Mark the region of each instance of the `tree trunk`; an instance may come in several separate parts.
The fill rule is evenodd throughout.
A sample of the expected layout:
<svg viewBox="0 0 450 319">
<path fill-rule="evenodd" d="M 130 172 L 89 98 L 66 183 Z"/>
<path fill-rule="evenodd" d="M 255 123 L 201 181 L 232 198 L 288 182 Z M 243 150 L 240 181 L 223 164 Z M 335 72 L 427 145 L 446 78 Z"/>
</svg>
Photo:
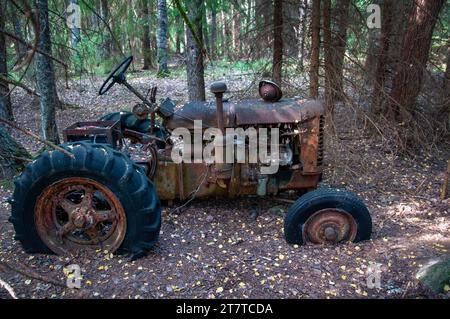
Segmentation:
<svg viewBox="0 0 450 319">
<path fill-rule="evenodd" d="M 9 120 L 13 120 L 12 104 L 11 104 L 9 87 L 8 83 L 0 82 L 0 117 L 5 118 Z M 7 50 L 5 34 L 0 32 L 0 75 L 6 78 L 8 73 L 7 66 Z M 6 2 L 2 2 L 0 5 L 0 29 L 5 29 L 5 22 Z"/>
<path fill-rule="evenodd" d="M 254 46 L 255 54 L 255 58 L 260 58 L 264 56 L 270 46 L 270 42 L 272 38 L 273 31 L 272 24 L 273 12 L 272 14 L 273 6 L 271 0 L 255 0 L 255 14 L 256 20 L 257 40 Z"/>
<path fill-rule="evenodd" d="M 444 114 L 446 114 L 445 118 L 447 119 L 447 128 L 449 128 L 450 130 L 450 45 L 447 49 L 447 53 L 446 70 L 444 74 L 443 85 L 442 87 L 443 91 L 443 106 Z"/>
<path fill-rule="evenodd" d="M 316 99 L 318 98 L 319 78 L 319 61 L 320 29 L 320 0 L 312 0 L 312 12 L 311 25 L 312 31 L 311 46 L 310 69 L 309 73 L 310 77 L 310 97 Z"/>
<path fill-rule="evenodd" d="M 302 5 L 302 1 L 298 0 L 296 1 L 283 1 L 283 34 L 282 32 L 284 47 L 284 52 L 286 56 L 291 57 L 289 56 L 297 57 L 299 54 L 299 45 L 297 30 L 300 20 L 300 9 Z"/>
<path fill-rule="evenodd" d="M 331 0 L 322 0 L 323 4 L 323 40 L 324 54 L 325 76 L 325 105 L 326 113 L 332 117 L 334 105 L 333 101 L 333 97 L 332 84 L 334 81 L 334 71 L 332 58 L 331 37 Z"/>
<path fill-rule="evenodd" d="M 300 39 L 299 60 L 299 70 L 303 72 L 304 71 L 305 49 L 306 38 L 308 33 L 307 32 L 308 4 L 308 0 L 304 0 L 303 3 L 302 7 L 301 12 L 300 35 Z"/>
<path fill-rule="evenodd" d="M 56 107 L 60 106 L 56 88 L 54 68 L 52 59 L 37 52 L 36 59 L 37 90 L 40 95 L 41 119 L 42 134 L 45 139 L 57 144 L 60 142 L 57 128 L 55 118 Z M 47 0 L 37 0 L 36 2 L 39 13 L 39 34 L 38 49 L 47 53 L 52 54 L 50 33 L 50 26 L 48 16 L 48 4 Z"/>
<path fill-rule="evenodd" d="M 332 52 L 332 56 L 333 60 L 332 62 L 334 75 L 334 81 L 332 82 L 333 92 L 333 97 L 340 100 L 343 100 L 344 91 L 343 86 L 343 77 L 344 79 L 343 68 L 346 48 L 347 40 L 347 31 L 349 16 L 350 0 L 342 0 L 336 2 L 335 12 L 336 22 L 336 32 L 334 33 L 334 37 L 332 41 L 332 48 L 334 52 Z"/>
<path fill-rule="evenodd" d="M 212 60 L 216 59 L 217 53 L 217 10 L 214 4 L 211 7 L 211 26 L 210 30 L 211 36 L 210 34 L 211 42 L 210 44 L 211 48 L 210 53 Z"/>
<path fill-rule="evenodd" d="M 111 35 L 108 29 L 105 25 L 104 27 L 103 38 L 103 42 L 101 47 L 102 57 L 104 59 L 109 59 L 111 56 L 112 46 Z M 109 23 L 109 15 L 108 0 L 101 0 L 101 16 L 104 23 Z"/>
<path fill-rule="evenodd" d="M 182 19 L 180 15 L 177 15 L 176 18 L 176 29 L 177 31 L 175 36 L 176 48 L 176 54 L 181 54 L 181 43 L 183 38 L 184 24 Z"/>
<path fill-rule="evenodd" d="M 203 54 L 201 50 L 198 46 L 190 29 L 187 27 L 187 45 L 186 52 L 187 80 L 189 101 L 205 101 L 206 98 L 205 93 L 204 66 L 203 65 Z M 203 1 L 199 0 L 188 0 L 188 6 L 189 18 L 193 25 L 198 39 L 202 39 L 202 19 L 204 7 L 203 5 Z"/>
<path fill-rule="evenodd" d="M 409 115 L 414 112 L 416 100 L 421 88 L 423 78 L 423 74 L 428 59 L 433 30 L 440 11 L 445 0 L 415 0 L 409 19 L 408 29 L 403 39 L 399 63 L 396 70 L 393 81 L 393 87 L 390 96 L 390 108 L 398 121 L 401 122 L 408 119 Z"/>
<path fill-rule="evenodd" d="M 223 26 L 222 25 L 223 30 L 222 39 L 222 54 L 229 59 L 231 59 L 232 51 L 229 44 L 230 35 L 230 31 L 229 24 L 227 20 L 225 11 L 222 11 L 221 14 Z"/>
<path fill-rule="evenodd" d="M 274 42 L 273 49 L 272 74 L 273 80 L 280 85 L 282 80 L 282 71 L 283 49 L 283 0 L 274 0 L 274 11 L 273 22 L 274 20 L 273 33 Z"/>
<path fill-rule="evenodd" d="M 202 31 L 204 47 L 204 48 L 209 55 L 211 51 L 210 44 L 209 34 L 207 10 L 206 6 L 204 5 L 202 20 Z"/>
<path fill-rule="evenodd" d="M 9 11 L 11 15 L 12 23 L 13 23 L 14 35 L 21 39 L 25 40 L 23 32 L 22 22 L 20 17 L 17 14 L 17 10 L 14 6 L 10 5 L 9 7 Z M 17 58 L 17 60 L 21 60 L 26 54 L 27 50 L 26 46 L 22 43 L 18 41 L 14 41 L 14 47 L 16 52 Z"/>
<path fill-rule="evenodd" d="M 239 6 L 237 2 L 233 3 L 232 12 L 232 45 L 235 59 L 239 59 L 241 54 L 240 32 L 241 23 L 240 10 Z"/>
<path fill-rule="evenodd" d="M 148 0 L 141 0 L 141 8 L 143 24 L 142 36 L 141 43 L 142 41 L 143 70 L 149 70 L 153 66 L 152 59 L 151 45 L 150 34 L 150 20 L 148 4 Z"/>
<path fill-rule="evenodd" d="M 31 157 L 24 147 L 14 140 L 3 125 L 0 124 L 0 179 L 11 179 L 16 173 L 24 168 L 24 159 L 30 159 Z"/>
<path fill-rule="evenodd" d="M 167 7 L 166 0 L 158 0 L 158 33 L 157 37 L 158 55 L 158 76 L 165 76 L 169 73 L 168 68 L 167 40 L 168 32 L 168 24 Z"/>
<path fill-rule="evenodd" d="M 388 52 L 391 44 L 392 22 L 394 14 L 392 11 L 394 0 L 386 0 L 383 2 L 382 9 L 383 15 L 381 33 L 379 49 L 375 64 L 374 85 L 372 97 L 372 104 L 371 106 L 372 112 L 376 114 L 383 113 L 383 106 L 385 98 L 385 85 L 387 74 L 388 56 Z"/>
<path fill-rule="evenodd" d="M 81 39 L 81 31 L 80 27 L 74 24 L 70 29 L 71 33 L 71 45 L 72 47 L 76 47 L 80 41 Z M 78 0 L 70 0 L 70 3 L 78 6 Z M 77 13 L 75 12 L 73 12 L 72 15 L 73 18 Z"/>
</svg>

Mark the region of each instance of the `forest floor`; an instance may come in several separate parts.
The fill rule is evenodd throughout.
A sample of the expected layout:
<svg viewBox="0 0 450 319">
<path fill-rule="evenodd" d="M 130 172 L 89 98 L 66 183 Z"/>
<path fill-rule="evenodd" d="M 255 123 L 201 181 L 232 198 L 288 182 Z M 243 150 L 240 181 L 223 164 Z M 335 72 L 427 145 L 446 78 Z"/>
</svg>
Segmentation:
<svg viewBox="0 0 450 319">
<path fill-rule="evenodd" d="M 7 220 L 10 214 L 10 205 L 4 202 L 12 192 L 10 183 L 3 182 L 0 191 L 0 261 L 19 269 L 65 283 L 64 271 L 69 264 L 80 264 L 83 278 L 81 290 L 73 290 L 54 284 L 47 280 L 39 280 L 10 269 L 0 269 L 1 278 L 10 284 L 19 298 L 300 298 L 382 298 L 449 297 L 449 295 L 436 295 L 419 284 L 415 276 L 420 268 L 433 260 L 450 258 L 450 200 L 439 200 L 439 189 L 442 184 L 446 163 L 450 156 L 448 148 L 405 157 L 386 152 L 376 139 L 347 129 L 339 134 L 343 147 L 334 147 L 330 142 L 326 150 L 324 184 L 336 187 L 344 187 L 358 194 L 366 203 L 373 216 L 373 235 L 370 241 L 333 246 L 289 246 L 283 239 L 283 217 L 289 206 L 276 203 L 268 199 L 246 198 L 232 201 L 224 200 L 196 200 L 180 215 L 171 214 L 164 208 L 160 240 L 155 249 L 145 257 L 135 261 L 98 251 L 96 256 L 78 256 L 72 259 L 50 255 L 29 255 L 24 253 L 19 243 L 14 241 L 14 229 Z M 96 96 L 101 83 L 99 79 L 72 83 L 70 89 L 60 88 L 60 97 L 67 107 L 57 112 L 58 126 L 60 130 L 76 121 L 97 119 L 106 113 L 130 108 L 137 100 L 122 87 L 116 86 L 105 97 Z M 131 83 L 145 92 L 151 84 L 159 84 L 159 98 L 168 96 L 180 102 L 186 99 L 186 82 L 173 76 L 166 79 L 157 79 L 145 73 L 136 73 L 131 76 Z M 18 90 L 12 94 L 17 124 L 39 134 L 39 105 L 31 98 Z M 379 264 L 381 272 L 381 288 L 367 287 L 368 268 L 373 263 Z M 41 145 L 17 132 L 11 133 L 32 152 L 38 151 Z M 251 84 L 243 77 L 234 77 L 228 84 L 232 91 Z M 255 206 L 261 211 L 256 220 L 250 217 Z M 0 299 L 9 297 L 4 290 L 0 288 Z M 342 116 L 340 128 L 348 128 Z"/>
</svg>

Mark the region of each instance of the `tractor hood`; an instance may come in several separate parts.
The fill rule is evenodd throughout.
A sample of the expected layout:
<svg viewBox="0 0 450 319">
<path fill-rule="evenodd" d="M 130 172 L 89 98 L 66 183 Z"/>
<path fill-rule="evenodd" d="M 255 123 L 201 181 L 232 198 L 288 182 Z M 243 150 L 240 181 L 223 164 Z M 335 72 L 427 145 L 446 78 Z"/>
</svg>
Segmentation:
<svg viewBox="0 0 450 319">
<path fill-rule="evenodd" d="M 225 127 L 235 127 L 247 125 L 262 125 L 284 123 L 298 123 L 324 114 L 324 109 L 322 103 L 316 100 L 294 99 L 283 99 L 275 103 L 271 103 L 260 100 L 244 100 L 236 102 L 224 102 L 223 107 Z M 171 130 L 182 127 L 189 129 L 194 129 L 194 122 L 188 119 L 197 120 L 202 120 L 204 127 L 217 127 L 216 116 L 216 107 L 215 102 L 192 102 L 175 109 L 173 115 L 169 118 L 165 120 L 165 127 Z"/>
</svg>

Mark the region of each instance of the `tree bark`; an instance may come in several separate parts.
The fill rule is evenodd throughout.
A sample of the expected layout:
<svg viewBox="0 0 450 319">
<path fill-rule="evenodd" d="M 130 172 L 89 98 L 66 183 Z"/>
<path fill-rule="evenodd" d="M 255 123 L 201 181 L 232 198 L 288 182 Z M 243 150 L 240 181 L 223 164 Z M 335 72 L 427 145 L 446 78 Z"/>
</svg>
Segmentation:
<svg viewBox="0 0 450 319">
<path fill-rule="evenodd" d="M 211 36 L 210 34 L 211 41 L 210 45 L 211 49 L 210 52 L 212 60 L 216 59 L 217 53 L 217 10 L 214 4 L 211 7 L 211 26 L 210 30 Z"/>
<path fill-rule="evenodd" d="M 152 59 L 151 45 L 150 34 L 150 18 L 149 13 L 148 0 L 141 0 L 141 7 L 143 23 L 142 37 L 141 41 L 142 43 L 143 65 L 143 70 L 149 70 L 153 66 Z"/>
<path fill-rule="evenodd" d="M 52 59 L 37 52 L 36 59 L 37 90 L 40 94 L 41 122 L 42 132 L 43 138 L 57 144 L 60 142 L 55 118 L 56 108 L 60 105 L 57 93 L 55 78 L 54 68 Z M 48 0 L 37 0 L 36 2 L 39 13 L 39 34 L 38 49 L 45 52 L 52 54 L 50 33 L 50 26 L 48 16 Z"/>
<path fill-rule="evenodd" d="M 0 81 L 0 117 L 2 117 L 9 120 L 13 120 L 13 114 L 11 101 L 9 87 L 8 83 Z M 0 32 L 0 75 L 6 78 L 8 73 L 7 66 L 7 50 L 5 34 Z M 0 5 L 0 29 L 5 29 L 5 24 L 6 2 L 2 2 Z"/>
<path fill-rule="evenodd" d="M 318 98 L 319 78 L 319 61 L 320 29 L 320 0 L 312 0 L 312 11 L 311 26 L 312 30 L 311 47 L 310 68 L 309 72 L 310 80 L 310 97 L 316 99 Z"/>
<path fill-rule="evenodd" d="M 447 49 L 447 53 L 446 70 L 444 74 L 443 84 L 442 88 L 443 96 L 443 105 L 444 115 L 446 114 L 445 118 L 447 119 L 447 128 L 449 128 L 450 130 L 450 45 Z"/>
<path fill-rule="evenodd" d="M 158 0 L 158 33 L 157 37 L 158 53 L 158 76 L 165 76 L 169 73 L 167 64 L 168 62 L 167 44 L 168 30 L 168 26 L 167 5 L 166 0 Z"/>
<path fill-rule="evenodd" d="M 10 12 L 15 36 L 16 36 L 21 39 L 25 40 L 23 32 L 22 22 L 18 15 L 15 7 L 11 5 L 9 7 L 9 12 Z M 14 47 L 16 52 L 17 58 L 17 60 L 21 60 L 26 54 L 27 50 L 26 46 L 22 43 L 18 41 L 14 41 Z"/>
<path fill-rule="evenodd" d="M 305 46 L 307 34 L 307 25 L 308 13 L 307 15 L 308 9 L 308 0 L 304 0 L 303 3 L 302 7 L 301 12 L 300 35 L 300 39 L 299 60 L 299 70 L 303 72 L 304 70 L 305 50 Z"/>
<path fill-rule="evenodd" d="M 105 31 L 103 33 L 103 42 L 101 46 L 102 58 L 104 59 L 108 59 L 111 57 L 112 45 L 111 35 L 106 27 L 104 27 Z M 104 23 L 109 23 L 109 15 L 108 0 L 101 0 L 101 7 L 100 14 Z"/>
<path fill-rule="evenodd" d="M 231 36 L 229 24 L 227 20 L 225 11 L 221 11 L 222 25 L 222 50 L 222 54 L 229 59 L 231 59 L 232 51 L 229 44 L 230 34 Z"/>
<path fill-rule="evenodd" d="M 334 105 L 333 100 L 333 95 L 332 84 L 335 80 L 334 73 L 331 48 L 331 0 L 322 0 L 323 4 L 323 40 L 324 54 L 325 76 L 325 107 L 327 114 L 332 116 L 333 112 Z"/>
<path fill-rule="evenodd" d="M 270 42 L 272 38 L 272 30 L 273 6 L 271 0 L 255 0 L 255 14 L 256 20 L 257 40 L 254 46 L 255 54 L 255 58 L 260 58 L 264 56 L 270 46 Z"/>
<path fill-rule="evenodd" d="M 283 0 L 274 0 L 274 14 L 273 19 L 274 23 L 273 30 L 273 50 L 272 73 L 272 77 L 275 82 L 281 85 L 282 77 L 282 71 L 283 49 Z"/>
<path fill-rule="evenodd" d="M 400 62 L 397 67 L 393 81 L 393 87 L 390 96 L 390 107 L 397 121 L 401 122 L 407 120 L 410 114 L 414 113 L 416 100 L 421 88 L 423 78 L 423 74 L 428 59 L 433 30 L 437 20 L 440 11 L 445 0 L 415 0 L 409 19 L 408 28 L 402 42 L 402 47 L 400 55 Z"/>
<path fill-rule="evenodd" d="M 382 7 L 382 13 L 383 11 L 380 43 L 378 53 L 375 64 L 376 65 L 374 77 L 374 85 L 372 97 L 372 104 L 371 106 L 372 112 L 376 114 L 383 113 L 383 106 L 385 98 L 385 84 L 387 76 L 388 54 L 391 43 L 392 23 L 394 13 L 392 10 L 394 4 L 394 0 L 384 0 Z"/>
<path fill-rule="evenodd" d="M 186 55 L 187 79 L 189 101 L 203 101 L 206 99 L 205 92 L 204 67 L 203 62 L 203 54 L 201 50 L 198 46 L 190 29 L 186 27 L 187 37 Z M 193 25 L 198 38 L 202 40 L 202 19 L 204 7 L 203 5 L 203 1 L 199 0 L 188 0 L 188 6 L 189 18 Z"/>
<path fill-rule="evenodd" d="M 332 83 L 333 91 L 333 98 L 343 100 L 344 91 L 343 84 L 343 77 L 344 79 L 343 68 L 346 48 L 347 42 L 347 31 L 348 25 L 350 4 L 350 0 L 341 0 L 336 2 L 335 12 L 336 22 L 336 30 L 332 42 L 332 62 L 334 75 L 335 75 Z"/>
<path fill-rule="evenodd" d="M 76 47 L 80 41 L 81 39 L 81 29 L 75 25 L 74 25 L 70 28 L 71 34 L 71 45 L 72 47 Z M 78 5 L 78 0 L 70 0 L 70 3 L 76 5 Z M 73 14 L 75 14 L 74 12 Z"/>
<path fill-rule="evenodd" d="M 14 140 L 8 132 L 2 123 L 0 126 L 0 179 L 11 179 L 16 173 L 24 168 L 24 163 L 26 160 L 31 158 L 31 156 L 24 147 Z"/>
<path fill-rule="evenodd" d="M 301 10 L 302 2 L 301 0 L 295 1 L 283 1 L 283 32 L 282 32 L 284 47 L 284 54 L 289 57 L 291 56 L 296 57 L 299 55 L 299 47 L 298 34 L 297 29 L 300 23 L 300 14 Z"/>
<path fill-rule="evenodd" d="M 232 44 L 234 55 L 234 59 L 239 59 L 241 54 L 240 30 L 241 24 L 240 7 L 239 9 L 238 1 L 233 3 L 232 12 Z"/>
</svg>

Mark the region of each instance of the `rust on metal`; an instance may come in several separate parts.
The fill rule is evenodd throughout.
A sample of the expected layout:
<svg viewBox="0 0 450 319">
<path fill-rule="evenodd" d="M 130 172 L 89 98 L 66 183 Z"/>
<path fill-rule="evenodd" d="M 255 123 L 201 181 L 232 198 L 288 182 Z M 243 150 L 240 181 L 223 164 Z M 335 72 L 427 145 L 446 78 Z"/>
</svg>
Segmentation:
<svg viewBox="0 0 450 319">
<path fill-rule="evenodd" d="M 82 249 L 101 247 L 112 252 L 116 251 L 123 241 L 126 231 L 126 215 L 120 201 L 112 191 L 100 183 L 91 179 L 78 177 L 63 179 L 47 187 L 37 199 L 34 211 L 35 222 L 38 234 L 44 243 L 56 254 L 65 254 Z"/>
<path fill-rule="evenodd" d="M 336 243 L 344 241 L 352 241 L 355 239 L 357 232 L 357 225 L 355 219 L 348 213 L 342 209 L 332 208 L 326 208 L 315 213 L 307 220 L 303 227 L 302 235 L 304 240 L 317 244 L 332 243 Z"/>
<path fill-rule="evenodd" d="M 87 121 L 85 122 L 78 122 L 70 126 L 63 130 L 63 136 L 65 142 L 74 142 L 82 140 L 92 140 L 93 142 L 108 143 L 116 147 L 119 144 L 121 137 L 120 121 Z"/>
<path fill-rule="evenodd" d="M 301 149 L 300 156 L 300 162 L 302 163 L 302 167 L 303 173 L 307 174 L 316 173 L 320 171 L 320 166 L 322 163 L 322 161 L 318 162 L 320 135 L 320 117 L 315 117 L 310 120 L 306 122 L 301 125 L 300 138 L 300 145 Z"/>
<path fill-rule="evenodd" d="M 274 103 L 270 103 L 259 100 L 245 100 L 233 103 L 229 102 L 223 104 L 223 120 L 225 128 L 246 125 L 257 125 L 285 123 L 299 123 L 324 114 L 324 109 L 322 103 L 314 100 L 294 99 L 284 99 Z M 186 118 L 201 120 L 205 127 L 217 127 L 216 106 L 214 102 L 191 102 L 177 109 L 172 117 L 165 120 L 165 126 L 170 130 L 180 127 L 184 127 L 190 129 L 194 128 L 194 123 Z"/>
<path fill-rule="evenodd" d="M 279 101 L 282 97 L 283 95 L 280 87 L 274 82 L 266 80 L 264 80 L 259 83 L 259 93 L 260 95 L 263 99 L 264 100 L 268 102 L 275 102 Z"/>
</svg>

